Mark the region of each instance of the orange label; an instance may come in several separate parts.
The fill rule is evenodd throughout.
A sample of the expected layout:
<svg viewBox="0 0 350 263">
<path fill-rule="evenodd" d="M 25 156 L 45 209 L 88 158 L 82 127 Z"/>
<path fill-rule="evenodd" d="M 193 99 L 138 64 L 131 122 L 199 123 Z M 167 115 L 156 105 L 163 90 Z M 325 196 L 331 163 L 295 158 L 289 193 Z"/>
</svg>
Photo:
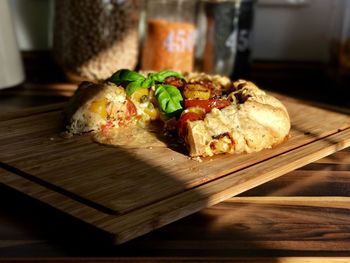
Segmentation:
<svg viewBox="0 0 350 263">
<path fill-rule="evenodd" d="M 174 22 L 158 19 L 148 20 L 148 31 L 143 48 L 142 63 L 142 70 L 155 70 L 170 69 L 184 71 L 193 71 L 195 36 L 195 27 L 192 23 L 178 22 Z"/>
</svg>

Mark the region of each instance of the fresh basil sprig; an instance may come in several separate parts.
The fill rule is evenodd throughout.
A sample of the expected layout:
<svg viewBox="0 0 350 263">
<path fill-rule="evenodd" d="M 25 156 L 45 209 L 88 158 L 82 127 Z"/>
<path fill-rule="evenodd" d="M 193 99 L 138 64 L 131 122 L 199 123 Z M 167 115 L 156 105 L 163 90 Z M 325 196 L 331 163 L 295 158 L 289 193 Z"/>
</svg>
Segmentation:
<svg viewBox="0 0 350 263">
<path fill-rule="evenodd" d="M 118 85 L 129 82 L 142 81 L 146 78 L 137 72 L 126 69 L 121 69 L 114 73 L 108 80 L 109 81 L 114 83 Z"/>
<path fill-rule="evenodd" d="M 145 88 L 150 88 L 153 86 L 156 88 L 155 93 L 158 102 L 162 111 L 167 114 L 171 114 L 182 109 L 181 103 L 183 100 L 181 93 L 175 86 L 162 84 L 166 78 L 171 77 L 184 78 L 180 73 L 174 71 L 168 70 L 158 71 L 160 72 L 149 73 L 147 77 L 145 77 L 137 72 L 126 69 L 121 69 L 116 72 L 107 80 L 114 83 L 118 85 L 125 85 L 126 94 L 130 97 L 133 93 L 140 89 Z"/>
<path fill-rule="evenodd" d="M 149 88 L 147 87 L 142 87 L 144 80 L 140 80 L 142 81 L 137 81 L 131 82 L 127 85 L 125 89 L 126 91 L 127 96 L 129 96 L 129 97 L 136 91 L 142 88 Z"/>
<path fill-rule="evenodd" d="M 183 76 L 179 73 L 174 71 L 169 70 L 165 70 L 158 72 L 154 73 L 150 73 L 147 77 L 155 81 L 160 82 L 164 82 L 164 80 L 168 77 L 172 77 L 183 78 Z"/>
<path fill-rule="evenodd" d="M 175 86 L 169 85 L 159 85 L 155 91 L 155 95 L 159 104 L 161 108 L 165 113 L 170 114 L 182 109 L 182 107 L 181 103 L 183 100 L 181 93 Z"/>
</svg>

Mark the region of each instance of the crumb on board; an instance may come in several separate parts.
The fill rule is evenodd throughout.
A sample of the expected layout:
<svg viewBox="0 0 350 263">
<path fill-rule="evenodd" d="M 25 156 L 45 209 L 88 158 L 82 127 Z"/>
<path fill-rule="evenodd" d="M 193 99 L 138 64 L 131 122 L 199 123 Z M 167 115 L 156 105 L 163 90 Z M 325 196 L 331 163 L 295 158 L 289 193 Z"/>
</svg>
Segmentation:
<svg viewBox="0 0 350 263">
<path fill-rule="evenodd" d="M 54 137 L 50 137 L 50 141 L 54 141 Z"/>
<path fill-rule="evenodd" d="M 65 138 L 63 139 L 68 139 L 74 136 L 73 135 L 73 134 L 67 131 L 62 132 L 60 133 L 60 137 Z"/>
<path fill-rule="evenodd" d="M 190 160 L 193 160 L 201 163 L 202 162 L 204 161 L 198 156 L 196 157 L 189 157 Z"/>
<path fill-rule="evenodd" d="M 151 146 L 147 148 L 150 150 L 152 150 L 154 148 Z"/>
</svg>

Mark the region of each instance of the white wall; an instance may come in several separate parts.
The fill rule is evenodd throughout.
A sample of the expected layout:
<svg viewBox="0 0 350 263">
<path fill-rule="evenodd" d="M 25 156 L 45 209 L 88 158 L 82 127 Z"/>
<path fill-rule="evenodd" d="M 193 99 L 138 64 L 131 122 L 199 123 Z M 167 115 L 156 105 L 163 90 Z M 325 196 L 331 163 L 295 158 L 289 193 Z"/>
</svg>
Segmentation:
<svg viewBox="0 0 350 263">
<path fill-rule="evenodd" d="M 299 60 L 322 61 L 327 60 L 329 50 L 328 46 L 330 34 L 331 17 L 335 0 L 309 0 L 307 4 L 299 6 L 287 5 L 266 5 L 258 4 L 254 26 L 254 40 L 253 57 L 258 59 L 287 60 Z"/>
<path fill-rule="evenodd" d="M 254 27 L 255 29 L 254 34 L 253 57 L 259 59 L 284 60 L 292 60 L 323 61 L 327 59 L 328 53 L 328 44 L 330 17 L 333 0 L 307 0 L 308 4 L 296 7 L 289 5 L 268 5 L 258 4 L 256 12 Z M 45 49 L 50 48 L 50 22 L 52 18 L 51 4 L 53 0 L 10 0 L 15 22 L 19 44 L 22 50 Z M 283 0 L 259 0 L 263 2 L 283 2 Z M 299 2 L 289 0 L 285 2 Z"/>
<path fill-rule="evenodd" d="M 9 0 L 10 6 L 12 10 L 12 16 L 14 20 L 15 29 L 17 34 L 17 39 L 21 50 L 47 49 L 51 46 L 50 43 L 50 39 L 52 19 L 52 0 Z"/>
</svg>

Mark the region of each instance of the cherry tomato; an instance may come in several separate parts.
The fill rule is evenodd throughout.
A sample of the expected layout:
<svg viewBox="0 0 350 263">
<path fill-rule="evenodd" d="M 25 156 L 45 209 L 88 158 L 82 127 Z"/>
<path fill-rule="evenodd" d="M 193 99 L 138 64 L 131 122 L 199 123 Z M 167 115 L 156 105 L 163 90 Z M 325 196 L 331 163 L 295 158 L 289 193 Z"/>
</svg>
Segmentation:
<svg viewBox="0 0 350 263">
<path fill-rule="evenodd" d="M 108 120 L 107 123 L 101 126 L 101 130 L 104 134 L 106 132 L 113 127 L 114 127 L 113 121 L 112 120 Z"/>
<path fill-rule="evenodd" d="M 132 117 L 137 115 L 137 111 L 136 107 L 132 101 L 127 98 L 126 105 L 126 119 L 128 119 L 128 120 Z"/>
<path fill-rule="evenodd" d="M 182 114 L 178 122 L 178 133 L 180 137 L 184 138 L 187 134 L 188 130 L 187 127 L 187 123 L 190 121 L 202 120 L 204 116 L 200 114 L 193 112 L 187 112 Z"/>
<path fill-rule="evenodd" d="M 196 99 L 187 99 L 189 100 L 185 100 L 184 106 L 186 107 L 184 108 L 197 107 L 204 108 L 207 113 L 211 111 L 214 107 L 215 108 L 221 109 L 231 104 L 231 101 L 227 99 L 210 99 L 206 100 Z"/>
</svg>

